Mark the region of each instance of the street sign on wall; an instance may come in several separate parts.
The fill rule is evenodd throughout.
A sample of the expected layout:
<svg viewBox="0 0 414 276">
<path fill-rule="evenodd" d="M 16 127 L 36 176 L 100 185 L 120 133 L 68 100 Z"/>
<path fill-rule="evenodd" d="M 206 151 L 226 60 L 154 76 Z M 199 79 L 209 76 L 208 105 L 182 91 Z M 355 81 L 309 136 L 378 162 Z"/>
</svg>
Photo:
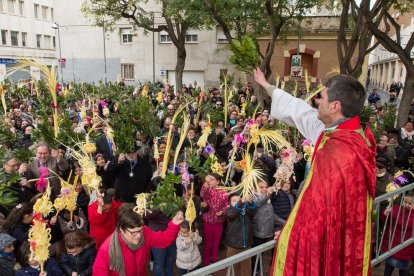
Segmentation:
<svg viewBox="0 0 414 276">
<path fill-rule="evenodd" d="M 302 77 L 303 69 L 301 66 L 301 55 L 292 55 L 291 64 L 291 77 L 297 78 L 301 78 Z"/>
<path fill-rule="evenodd" d="M 292 55 L 291 64 L 292 68 L 294 66 L 301 66 L 301 55 Z"/>
<path fill-rule="evenodd" d="M 301 66 L 291 66 L 291 77 L 301 78 L 303 74 L 303 71 Z"/>
<path fill-rule="evenodd" d="M 0 64 L 18 64 L 18 61 L 14 59 L 6 58 L 0 58 Z"/>
</svg>

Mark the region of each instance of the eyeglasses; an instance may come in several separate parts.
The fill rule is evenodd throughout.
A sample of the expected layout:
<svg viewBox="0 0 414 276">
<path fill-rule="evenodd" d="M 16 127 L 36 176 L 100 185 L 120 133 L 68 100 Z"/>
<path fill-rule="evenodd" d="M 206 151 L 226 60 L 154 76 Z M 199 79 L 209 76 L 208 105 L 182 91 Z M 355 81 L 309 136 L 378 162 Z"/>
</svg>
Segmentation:
<svg viewBox="0 0 414 276">
<path fill-rule="evenodd" d="M 10 167 L 18 167 L 21 165 L 18 163 L 12 164 L 8 164 L 6 163 L 4 164 Z"/>
<path fill-rule="evenodd" d="M 132 237 L 136 237 L 138 234 L 142 234 L 144 230 L 144 228 L 140 229 L 142 230 L 135 231 L 133 232 L 128 229 L 124 229 L 128 232 L 129 232 Z"/>
</svg>

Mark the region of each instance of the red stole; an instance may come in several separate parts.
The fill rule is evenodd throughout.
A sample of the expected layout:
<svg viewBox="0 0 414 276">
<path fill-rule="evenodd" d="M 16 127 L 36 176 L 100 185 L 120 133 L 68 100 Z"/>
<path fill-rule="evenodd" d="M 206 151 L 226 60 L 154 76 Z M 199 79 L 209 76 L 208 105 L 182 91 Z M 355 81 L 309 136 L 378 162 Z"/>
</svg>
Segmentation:
<svg viewBox="0 0 414 276">
<path fill-rule="evenodd" d="M 376 177 L 375 172 L 375 142 L 372 134 L 368 128 L 363 133 L 358 116 L 341 123 L 336 129 L 324 131 L 318 139 L 309 174 L 306 180 L 302 191 L 278 239 L 271 275 L 353 275 L 370 275 L 371 271 L 370 261 L 371 243 L 371 222 L 372 200 L 375 194 Z"/>
</svg>

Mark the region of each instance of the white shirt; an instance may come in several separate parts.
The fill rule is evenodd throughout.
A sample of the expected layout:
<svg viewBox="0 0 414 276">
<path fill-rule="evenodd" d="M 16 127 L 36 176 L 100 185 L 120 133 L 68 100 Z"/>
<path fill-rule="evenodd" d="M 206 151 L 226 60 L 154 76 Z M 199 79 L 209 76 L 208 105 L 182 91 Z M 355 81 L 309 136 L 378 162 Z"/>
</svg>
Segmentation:
<svg viewBox="0 0 414 276">
<path fill-rule="evenodd" d="M 284 91 L 273 86 L 270 86 L 267 91 L 272 100 L 270 116 L 275 118 L 281 121 L 297 128 L 302 135 L 307 139 L 311 141 L 313 145 L 315 145 L 320 134 L 325 129 L 325 125 L 318 118 L 318 110 L 312 107 L 300 98 L 296 98 Z"/>
</svg>

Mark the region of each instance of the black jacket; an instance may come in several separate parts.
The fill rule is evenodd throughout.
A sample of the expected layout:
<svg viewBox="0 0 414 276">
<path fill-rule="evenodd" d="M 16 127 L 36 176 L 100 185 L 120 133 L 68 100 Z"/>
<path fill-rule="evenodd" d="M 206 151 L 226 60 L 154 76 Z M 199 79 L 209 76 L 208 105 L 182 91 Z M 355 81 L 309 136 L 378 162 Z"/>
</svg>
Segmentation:
<svg viewBox="0 0 414 276">
<path fill-rule="evenodd" d="M 254 202 L 252 204 L 244 203 L 244 204 L 239 202 L 235 207 L 231 207 L 226 210 L 227 220 L 227 242 L 228 246 L 235 248 L 246 248 L 250 247 L 253 243 L 252 219 L 254 215 L 256 206 Z"/>
<path fill-rule="evenodd" d="M 152 174 L 152 169 L 149 161 L 142 159 L 138 157 L 137 164 L 133 168 L 130 176 L 132 164 L 127 160 L 121 163 L 115 162 L 111 162 L 108 166 L 107 170 L 113 174 L 114 178 L 114 187 L 116 190 L 120 200 L 123 202 L 135 203 L 136 200 L 135 197 L 136 194 L 144 193 L 148 191 L 148 187 L 151 180 Z"/>
<path fill-rule="evenodd" d="M 97 252 L 95 248 L 95 244 L 94 243 L 87 246 L 82 252 L 75 256 L 65 253 L 62 255 L 62 259 L 61 266 L 63 269 L 65 275 L 70 276 L 72 275 L 72 272 L 76 272 L 80 276 L 85 276 L 92 275 L 92 269 L 96 256 Z"/>
<path fill-rule="evenodd" d="M 96 154 L 100 153 L 104 155 L 106 161 L 110 161 L 114 158 L 112 150 L 113 149 L 109 147 L 107 136 L 103 135 L 102 135 L 98 137 L 95 142 L 96 148 Z"/>
</svg>

